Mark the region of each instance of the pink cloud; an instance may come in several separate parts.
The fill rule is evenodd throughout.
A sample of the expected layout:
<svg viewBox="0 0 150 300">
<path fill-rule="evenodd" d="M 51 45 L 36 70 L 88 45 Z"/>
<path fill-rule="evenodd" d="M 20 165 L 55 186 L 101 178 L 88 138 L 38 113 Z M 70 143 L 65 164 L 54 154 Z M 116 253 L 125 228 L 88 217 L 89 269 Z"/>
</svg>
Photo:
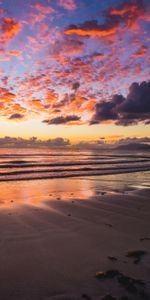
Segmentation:
<svg viewBox="0 0 150 300">
<path fill-rule="evenodd" d="M 75 0 L 64 0 L 66 1 L 62 0 L 59 0 L 59 6 L 63 7 L 63 8 L 71 11 L 76 9 L 77 7 Z"/>
<path fill-rule="evenodd" d="M 53 8 L 50 6 L 46 6 L 40 3 L 36 3 L 35 5 L 35 9 L 41 13 L 45 15 L 54 13 L 55 12 L 54 8 Z"/>
</svg>

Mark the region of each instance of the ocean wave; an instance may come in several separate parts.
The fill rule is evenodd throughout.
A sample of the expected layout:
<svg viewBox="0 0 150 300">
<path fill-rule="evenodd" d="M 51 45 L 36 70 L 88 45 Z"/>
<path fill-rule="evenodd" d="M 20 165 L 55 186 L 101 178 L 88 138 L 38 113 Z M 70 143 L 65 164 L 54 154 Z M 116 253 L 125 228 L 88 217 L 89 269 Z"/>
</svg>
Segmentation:
<svg viewBox="0 0 150 300">
<path fill-rule="evenodd" d="M 114 167 L 96 168 L 92 168 L 88 167 L 73 169 L 64 169 L 66 168 L 60 169 L 54 169 L 56 170 L 50 169 L 42 169 L 44 170 L 36 169 L 20 171 L 16 171 L 6 172 L 0 173 L 0 176 L 19 175 L 29 174 L 36 173 L 42 173 L 61 172 L 76 172 L 87 171 L 85 172 L 94 171 L 103 171 L 112 170 L 110 171 L 116 170 L 123 169 L 121 170 L 134 169 L 142 169 L 143 167 L 143 166 L 139 166 L 133 167 L 129 166 L 127 167 L 122 166 L 118 167 Z M 150 170 L 150 165 L 147 165 L 143 168 L 149 168 Z"/>
<path fill-rule="evenodd" d="M 72 177 L 104 175 L 135 172 L 150 171 L 150 157 L 144 154 L 138 155 L 127 154 L 122 156 L 117 153 L 110 153 L 106 154 L 100 153 L 91 153 L 87 152 L 77 153 L 58 153 L 54 152 L 50 153 L 16 153 L 12 152 L 14 153 L 0 154 L 0 181 L 30 180 L 41 179 Z"/>
<path fill-rule="evenodd" d="M 53 174 L 48 174 L 46 175 L 44 171 L 44 173 L 41 177 L 39 174 L 41 173 L 37 172 L 36 174 L 37 176 L 34 175 L 35 176 L 26 177 L 28 176 L 11 176 L 10 174 L 6 176 L 0 177 L 0 182 L 5 181 L 13 181 L 32 180 L 41 180 L 48 179 L 61 178 L 78 177 L 97 176 L 110 175 L 117 174 L 121 174 L 137 172 L 150 171 L 150 165 L 148 166 L 141 167 L 129 168 L 106 168 L 102 170 L 100 169 L 94 170 L 96 169 L 89 170 L 85 172 L 85 170 L 77 170 L 73 172 L 66 171 L 55 173 L 57 172 L 52 172 L 52 173 Z M 25 175 L 27 174 L 23 174 L 21 175 Z M 33 172 L 32 172 L 32 174 L 35 173 Z M 47 173 L 51 173 L 51 172 L 49 172 Z"/>
<path fill-rule="evenodd" d="M 112 160 L 106 161 L 108 160 L 102 161 L 86 161 L 88 162 L 82 161 L 69 162 L 63 163 L 30 163 L 20 164 L 11 163 L 13 164 L 6 164 L 0 165 L 0 169 L 13 168 L 23 168 L 40 167 L 58 167 L 73 166 L 90 165 L 100 165 L 115 164 L 113 165 L 120 164 L 129 164 L 134 163 L 132 164 L 139 163 L 145 163 L 150 161 L 150 159 L 142 159 L 140 160 L 131 160 L 133 161 L 125 160 L 120 160 L 110 161 Z"/>
</svg>

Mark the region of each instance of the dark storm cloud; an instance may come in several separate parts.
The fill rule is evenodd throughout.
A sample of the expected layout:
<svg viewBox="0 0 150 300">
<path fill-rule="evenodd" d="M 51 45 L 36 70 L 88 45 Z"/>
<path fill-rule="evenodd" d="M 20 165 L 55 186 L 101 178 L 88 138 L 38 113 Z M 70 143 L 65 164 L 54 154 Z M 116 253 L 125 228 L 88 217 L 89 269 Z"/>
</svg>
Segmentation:
<svg viewBox="0 0 150 300">
<path fill-rule="evenodd" d="M 13 114 L 8 118 L 11 120 L 18 120 L 16 119 L 20 120 L 18 119 L 23 119 L 24 117 L 25 116 L 19 113 L 15 113 Z"/>
<path fill-rule="evenodd" d="M 135 83 L 132 84 L 129 89 L 129 92 L 126 98 L 121 95 L 114 95 L 111 100 L 112 101 L 104 101 L 100 102 L 95 105 L 95 113 L 92 118 L 91 123 L 91 124 L 102 123 L 100 122 L 111 120 L 116 122 L 114 123 L 118 125 L 122 125 L 126 126 L 136 124 L 140 122 L 144 122 L 145 124 L 149 124 L 150 122 L 150 81 L 148 82 L 142 82 L 141 84 Z"/>
<path fill-rule="evenodd" d="M 79 89 L 80 85 L 80 83 L 78 82 L 74 82 L 72 85 L 72 89 L 76 91 L 77 90 Z"/>
<path fill-rule="evenodd" d="M 54 124 L 52 125 L 66 124 L 70 122 L 72 122 L 79 121 L 80 119 L 80 117 L 75 115 L 71 115 L 64 117 L 62 116 L 50 119 L 51 120 L 45 120 L 42 122 L 49 124 L 47 125 L 51 125 Z"/>
</svg>

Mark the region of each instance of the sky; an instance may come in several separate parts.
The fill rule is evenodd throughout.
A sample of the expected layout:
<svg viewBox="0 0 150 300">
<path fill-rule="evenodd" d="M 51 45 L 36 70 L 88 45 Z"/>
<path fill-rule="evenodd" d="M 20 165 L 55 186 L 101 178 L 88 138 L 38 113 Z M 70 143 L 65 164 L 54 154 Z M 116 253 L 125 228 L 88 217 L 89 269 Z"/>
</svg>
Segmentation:
<svg viewBox="0 0 150 300">
<path fill-rule="evenodd" d="M 97 0 L 16 0 L 0 0 L 0 137 L 2 138 L 6 136 L 28 138 L 35 136 L 40 139 L 54 139 L 58 138 L 68 139 L 72 142 L 78 142 L 104 139 L 109 142 L 129 138 L 150 138 L 150 29 L 150 0 L 107 0 L 103 1 Z"/>
</svg>

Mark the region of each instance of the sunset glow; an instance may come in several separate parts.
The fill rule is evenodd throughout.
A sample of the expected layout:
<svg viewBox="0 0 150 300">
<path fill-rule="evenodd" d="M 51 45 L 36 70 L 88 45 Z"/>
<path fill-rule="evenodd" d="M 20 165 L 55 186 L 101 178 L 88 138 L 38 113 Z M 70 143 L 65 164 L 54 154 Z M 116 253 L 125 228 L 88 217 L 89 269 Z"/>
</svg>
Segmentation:
<svg viewBox="0 0 150 300">
<path fill-rule="evenodd" d="M 96 140 L 104 136 L 108 141 L 120 137 L 125 138 L 130 137 L 150 137 L 150 82 L 150 72 L 149 68 L 150 62 L 150 4 L 148 0 L 138 1 L 109 1 L 87 0 L 83 1 L 73 0 L 62 1 L 42 0 L 13 1 L 5 0 L 0 5 L 0 94 L 0 136 L 20 137 L 27 138 L 34 136 L 43 139 L 60 137 L 69 139 L 73 142 Z"/>
</svg>

